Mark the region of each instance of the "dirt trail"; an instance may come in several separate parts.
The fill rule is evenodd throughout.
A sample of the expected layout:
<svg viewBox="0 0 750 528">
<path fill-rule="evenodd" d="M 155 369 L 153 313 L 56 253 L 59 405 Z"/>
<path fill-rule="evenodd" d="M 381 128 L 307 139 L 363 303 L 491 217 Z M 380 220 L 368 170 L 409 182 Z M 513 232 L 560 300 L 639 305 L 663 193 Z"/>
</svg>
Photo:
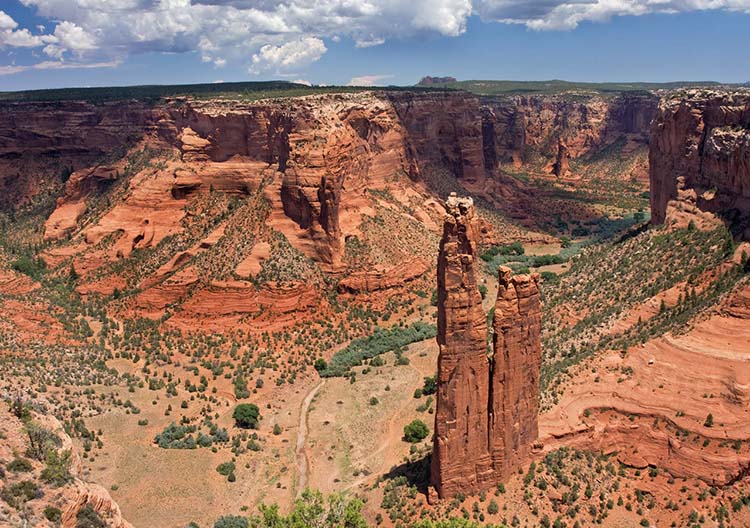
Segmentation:
<svg viewBox="0 0 750 528">
<path fill-rule="evenodd" d="M 306 449 L 306 443 L 308 432 L 308 414 L 309 408 L 313 400 L 320 390 L 325 384 L 325 378 L 306 395 L 300 408 L 299 423 L 296 447 L 296 454 L 298 470 L 297 497 L 299 497 L 307 485 L 309 470 L 309 462 Z"/>
</svg>

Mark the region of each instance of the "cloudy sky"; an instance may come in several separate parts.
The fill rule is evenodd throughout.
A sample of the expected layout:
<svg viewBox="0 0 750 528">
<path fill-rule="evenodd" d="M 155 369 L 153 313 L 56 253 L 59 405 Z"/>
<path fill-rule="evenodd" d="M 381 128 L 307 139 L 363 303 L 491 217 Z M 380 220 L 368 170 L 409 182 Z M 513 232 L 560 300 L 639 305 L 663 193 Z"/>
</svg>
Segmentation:
<svg viewBox="0 0 750 528">
<path fill-rule="evenodd" d="M 285 79 L 324 84 L 412 84 L 424 75 L 452 75 L 461 79 L 511 79 L 536 80 L 558 78 L 577 81 L 621 81 L 716 80 L 728 82 L 750 82 L 750 0 L 60 0 L 0 0 L 0 91 L 51 87 Z"/>
</svg>

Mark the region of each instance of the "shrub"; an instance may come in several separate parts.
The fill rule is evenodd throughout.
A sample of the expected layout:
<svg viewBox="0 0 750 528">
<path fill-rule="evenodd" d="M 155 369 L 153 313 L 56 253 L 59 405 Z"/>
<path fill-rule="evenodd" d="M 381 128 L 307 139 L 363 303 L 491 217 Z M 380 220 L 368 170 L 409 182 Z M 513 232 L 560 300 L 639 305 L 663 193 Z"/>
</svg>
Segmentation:
<svg viewBox="0 0 750 528">
<path fill-rule="evenodd" d="M 278 435 L 277 436 L 282 434 L 282 430 L 281 426 L 277 423 L 278 424 L 274 424 L 273 431 L 272 431 L 274 435 Z"/>
<path fill-rule="evenodd" d="M 241 404 L 236 406 L 233 412 L 233 418 L 237 426 L 241 428 L 258 429 L 258 422 L 260 418 L 260 414 L 258 406 L 254 404 Z"/>
<path fill-rule="evenodd" d="M 706 418 L 705 423 L 704 421 L 704 426 L 709 428 L 713 426 L 714 420 L 713 416 L 709 413 Z"/>
<path fill-rule="evenodd" d="M 69 472 L 71 454 L 71 450 L 65 450 L 61 452 L 54 450 L 49 450 L 46 456 L 46 466 L 41 474 L 41 478 L 46 482 L 58 487 L 62 486 L 69 482 L 72 478 Z"/>
<path fill-rule="evenodd" d="M 223 476 L 228 476 L 233 473 L 236 468 L 235 462 L 225 462 L 216 467 L 216 471 Z"/>
<path fill-rule="evenodd" d="M 26 426 L 26 430 L 29 440 L 29 446 L 27 450 L 27 455 L 37 460 L 43 461 L 48 450 L 61 447 L 62 443 L 60 439 L 55 433 L 44 427 L 35 423 L 30 423 Z"/>
<path fill-rule="evenodd" d="M 409 424 L 404 427 L 404 438 L 407 442 L 416 443 L 426 438 L 429 434 L 429 430 L 426 424 L 419 419 L 415 419 Z"/>
<path fill-rule="evenodd" d="M 76 528 L 107 528 L 106 523 L 101 518 L 98 513 L 94 510 L 90 504 L 86 504 L 78 513 L 76 517 Z"/>
<path fill-rule="evenodd" d="M 15 473 L 28 472 L 32 471 L 33 466 L 30 460 L 23 458 L 16 458 L 7 464 L 6 468 L 10 471 Z"/>
<path fill-rule="evenodd" d="M 326 361 L 322 358 L 317 358 L 314 364 L 315 371 L 322 372 L 326 370 L 327 370 L 328 366 Z"/>
<path fill-rule="evenodd" d="M 0 492 L 0 498 L 15 508 L 19 508 L 22 504 L 35 498 L 39 490 L 37 484 L 32 481 L 28 480 L 4 486 Z"/>
<path fill-rule="evenodd" d="M 156 436 L 154 441 L 162 448 L 167 449 L 196 449 L 196 440 L 190 435 L 196 431 L 196 426 L 188 426 L 178 425 L 173 422 L 160 433 Z"/>
<path fill-rule="evenodd" d="M 434 394 L 437 390 L 437 376 L 424 377 L 424 381 L 422 390 L 422 394 L 427 395 Z"/>
<path fill-rule="evenodd" d="M 214 523 L 214 528 L 248 528 L 248 521 L 245 517 L 230 515 L 219 517 L 219 519 Z"/>
<path fill-rule="evenodd" d="M 43 513 L 44 513 L 45 518 L 51 522 L 56 523 L 60 521 L 62 516 L 62 511 L 58 508 L 51 506 L 46 506 Z"/>
<path fill-rule="evenodd" d="M 11 267 L 17 272 L 25 274 L 35 280 L 40 280 L 46 269 L 45 263 L 41 258 L 35 259 L 28 256 L 23 256 L 11 263 Z"/>
<path fill-rule="evenodd" d="M 378 405 L 379 401 L 377 397 L 374 396 L 370 398 L 369 403 L 372 406 Z"/>
</svg>

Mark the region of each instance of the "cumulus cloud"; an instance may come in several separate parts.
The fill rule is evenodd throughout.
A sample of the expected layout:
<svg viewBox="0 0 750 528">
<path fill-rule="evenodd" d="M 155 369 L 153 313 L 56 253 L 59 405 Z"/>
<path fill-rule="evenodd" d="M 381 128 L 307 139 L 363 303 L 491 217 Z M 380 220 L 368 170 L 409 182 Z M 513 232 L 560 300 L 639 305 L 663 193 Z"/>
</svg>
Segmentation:
<svg viewBox="0 0 750 528">
<path fill-rule="evenodd" d="M 251 73 L 259 73 L 270 70 L 277 71 L 284 71 L 294 67 L 304 66 L 318 60 L 327 50 L 323 41 L 315 37 L 304 37 L 278 46 L 270 45 L 263 45 L 258 52 L 252 56 L 252 65 L 250 69 Z"/>
<path fill-rule="evenodd" d="M 365 75 L 361 76 L 354 77 L 348 82 L 347 86 L 374 86 L 378 85 L 380 81 L 394 77 L 391 75 Z"/>
<path fill-rule="evenodd" d="M 203 61 L 221 69 L 228 61 L 245 64 L 252 73 L 286 74 L 320 59 L 327 51 L 327 44 L 349 38 L 359 47 L 377 46 L 393 38 L 410 38 L 424 34 L 454 37 L 465 32 L 468 18 L 475 13 L 488 22 L 524 25 L 535 30 L 572 30 L 585 21 L 604 22 L 616 16 L 718 9 L 750 13 L 750 0 L 18 0 L 48 22 L 34 33 L 20 26 L 6 12 L 0 11 L 0 48 L 16 47 L 39 48 L 49 57 L 59 61 L 98 62 L 123 59 L 128 55 L 151 52 L 183 53 L 196 51 Z"/>
<path fill-rule="evenodd" d="M 0 10 L 0 48 L 7 47 L 37 47 L 45 43 L 41 36 L 32 35 L 30 31 L 24 28 L 19 29 L 16 21 L 2 10 Z"/>
</svg>

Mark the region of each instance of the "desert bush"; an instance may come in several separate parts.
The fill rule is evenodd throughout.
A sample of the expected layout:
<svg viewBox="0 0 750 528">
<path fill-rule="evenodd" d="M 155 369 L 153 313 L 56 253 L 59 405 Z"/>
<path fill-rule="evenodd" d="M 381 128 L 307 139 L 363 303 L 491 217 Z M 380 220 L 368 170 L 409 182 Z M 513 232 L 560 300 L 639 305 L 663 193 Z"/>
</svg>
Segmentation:
<svg viewBox="0 0 750 528">
<path fill-rule="evenodd" d="M 248 528 L 249 526 L 247 518 L 239 516 L 231 515 L 227 515 L 219 518 L 214 524 L 214 528 Z M 277 526 L 283 526 L 281 525 L 274 525 Z"/>
<path fill-rule="evenodd" d="M 59 448 L 62 444 L 60 437 L 50 430 L 36 423 L 33 422 L 26 425 L 26 430 L 29 440 L 29 446 L 27 450 L 27 456 L 40 461 L 44 460 L 48 450 Z"/>
<path fill-rule="evenodd" d="M 15 508 L 19 508 L 22 504 L 35 498 L 39 492 L 39 488 L 35 482 L 28 480 L 4 486 L 0 492 L 0 498 Z"/>
<path fill-rule="evenodd" d="M 414 443 L 419 442 L 427 437 L 429 433 L 429 429 L 425 423 L 418 419 L 416 419 L 404 427 L 404 438 L 407 442 Z"/>
<path fill-rule="evenodd" d="M 32 471 L 33 467 L 32 463 L 28 459 L 22 458 L 16 458 L 6 465 L 6 469 L 10 471 L 15 473 L 28 472 Z"/>
<path fill-rule="evenodd" d="M 196 431 L 196 426 L 188 426 L 178 425 L 173 422 L 160 433 L 156 436 L 154 441 L 160 447 L 166 449 L 196 449 L 196 441 L 191 434 Z"/>
<path fill-rule="evenodd" d="M 45 518 L 51 522 L 56 523 L 60 521 L 62 517 L 62 511 L 58 508 L 51 506 L 46 506 L 43 513 L 44 513 Z"/>
<path fill-rule="evenodd" d="M 285 517 L 280 513 L 278 505 L 262 505 L 258 508 L 261 514 L 251 517 L 250 521 L 252 528 L 306 528 L 310 527 L 325 528 L 369 528 L 361 513 L 363 503 L 358 499 L 352 499 L 340 494 L 329 495 L 326 499 L 321 492 L 305 489 L 300 498 L 295 501 L 293 510 Z"/>
<path fill-rule="evenodd" d="M 233 418 L 237 426 L 241 428 L 257 429 L 260 416 L 260 414 L 258 406 L 254 404 L 241 404 L 236 406 L 233 412 Z"/>
<path fill-rule="evenodd" d="M 430 376 L 424 378 L 422 390 L 422 395 L 429 395 L 434 394 L 437 390 L 437 376 Z"/>
<path fill-rule="evenodd" d="M 107 528 L 107 525 L 93 508 L 90 504 L 86 504 L 78 513 L 76 516 L 76 528 Z"/>
<path fill-rule="evenodd" d="M 71 453 L 70 449 L 59 452 L 56 450 L 49 450 L 45 456 L 46 466 L 41 474 L 42 480 L 56 487 L 62 486 L 69 482 L 72 478 L 69 472 Z"/>
</svg>

